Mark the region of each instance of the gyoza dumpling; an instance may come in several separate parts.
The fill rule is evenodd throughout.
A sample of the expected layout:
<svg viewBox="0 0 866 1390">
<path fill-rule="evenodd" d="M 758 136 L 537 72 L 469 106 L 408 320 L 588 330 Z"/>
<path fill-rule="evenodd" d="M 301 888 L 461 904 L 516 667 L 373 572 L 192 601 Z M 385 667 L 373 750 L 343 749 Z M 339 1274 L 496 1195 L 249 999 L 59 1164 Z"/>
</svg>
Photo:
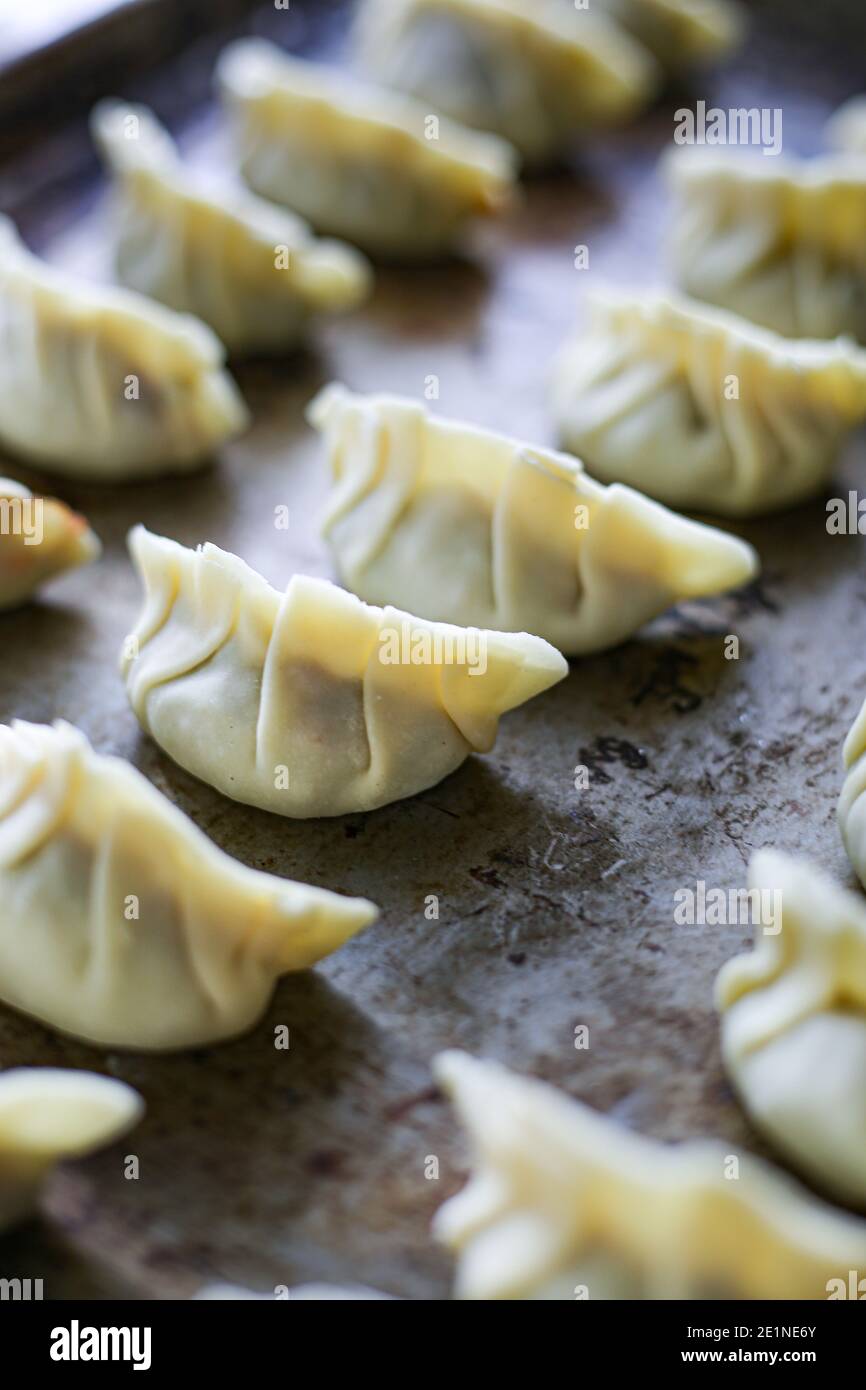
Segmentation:
<svg viewBox="0 0 866 1390">
<path fill-rule="evenodd" d="M 841 157 L 798 162 L 684 146 L 667 158 L 667 173 L 676 198 L 672 218 L 671 265 L 681 288 L 691 295 L 726 308 L 788 337 L 824 338 L 848 335 L 866 343 L 866 161 Z"/>
<path fill-rule="evenodd" d="M 493 132 L 509 140 L 529 163 L 537 166 L 554 158 L 576 138 L 600 126 L 622 122 L 635 114 L 653 93 L 660 75 L 648 51 L 619 26 L 585 10 L 569 9 L 556 0 L 403 0 L 367 0 L 361 9 L 358 30 L 358 58 L 364 69 L 383 84 L 408 93 L 470 127 Z"/>
<path fill-rule="evenodd" d="M 845 102 L 834 114 L 826 124 L 824 134 L 830 148 L 847 154 L 866 155 L 866 95 L 858 95 Z"/>
<path fill-rule="evenodd" d="M 82 1157 L 113 1142 L 139 1121 L 145 1107 L 138 1093 L 121 1081 L 84 1071 L 34 1067 L 11 1069 L 0 1073 L 0 1232 L 31 1214 L 37 1202 L 40 1188 L 53 1166 L 61 1161 Z"/>
<path fill-rule="evenodd" d="M 434 1074 L 453 1101 L 470 1138 L 474 1171 L 467 1187 L 439 1210 L 433 1231 L 458 1253 L 457 1296 L 477 1300 L 518 1299 L 825 1299 L 841 1277 L 866 1265 L 866 1223 L 822 1205 L 783 1175 L 749 1155 L 734 1155 L 719 1142 L 697 1141 L 670 1147 L 637 1135 L 539 1081 L 519 1077 L 496 1063 L 478 1061 L 461 1052 L 447 1052 L 436 1059 Z"/>
<path fill-rule="evenodd" d="M 803 1175 L 844 1202 L 866 1207 L 866 903 L 819 873 L 811 864 L 771 851 L 761 851 L 749 863 L 749 892 L 769 910 L 751 914 L 756 922 L 754 951 L 728 961 L 718 976 L 715 1001 L 722 1016 L 721 1044 L 726 1069 L 754 1124 Z"/>
<path fill-rule="evenodd" d="M 839 801 L 837 815 L 841 834 L 849 858 L 862 884 L 866 887 L 866 709 L 865 701 L 846 738 L 843 748 L 843 760 L 846 773 Z"/>
<path fill-rule="evenodd" d="M 101 551 L 100 542 L 85 520 L 59 501 L 49 498 L 37 498 L 23 485 L 9 479 L 0 478 L 0 612 L 16 607 L 30 598 L 41 584 L 67 570 L 89 563 L 97 558 Z"/>
<path fill-rule="evenodd" d="M 458 126 L 400 95 L 362 83 L 343 71 L 292 57 L 265 41 L 247 40 L 230 45 L 218 63 L 219 86 L 234 126 L 242 175 L 255 191 L 298 212 L 321 232 L 344 237 L 378 256 L 423 259 L 440 256 L 454 246 L 471 217 L 498 212 L 509 200 L 515 179 L 516 153 L 502 141 Z"/>
<path fill-rule="evenodd" d="M 207 327 L 190 316 L 182 316 L 126 289 L 97 285 L 39 261 L 21 243 L 10 221 L 0 216 L 0 338 L 4 364 L 0 377 L 0 446 L 59 474 L 72 474 L 103 482 L 192 470 L 247 424 L 247 413 L 236 386 L 224 368 L 224 349 Z"/>
<path fill-rule="evenodd" d="M 266 1008 L 280 975 L 310 967 L 375 918 L 373 905 L 246 868 L 222 852 L 136 770 L 119 759 L 97 755 L 81 732 L 62 722 L 50 727 L 18 723 L 0 727 L 0 1000 L 56 1029 L 98 1045 L 160 1050 L 196 1046 L 232 1037 L 253 1026 Z"/>
<path fill-rule="evenodd" d="M 729 0 L 591 0 L 589 8 L 598 10 L 618 22 L 650 50 L 666 71 L 677 73 L 693 65 L 714 61 L 727 56 L 743 37 L 744 15 L 740 7 Z M 575 0 L 559 0 L 561 4 L 576 9 Z"/>
<path fill-rule="evenodd" d="M 370 290 L 368 262 L 353 248 L 338 242 L 316 240 L 308 226 L 294 215 L 243 190 L 228 191 L 197 175 L 182 163 L 172 139 L 146 108 L 108 100 L 95 107 L 91 120 L 94 136 L 117 182 L 116 270 L 118 281 L 179 311 L 193 313 L 210 325 L 231 353 L 287 350 L 301 341 L 312 314 L 346 311 L 357 306 Z"/>
<path fill-rule="evenodd" d="M 125 645 L 123 668 L 131 705 L 143 728 L 178 763 L 231 798 L 291 817 L 329 816 L 372 809 L 431 787 L 457 768 L 472 751 L 488 751 L 494 744 L 499 717 L 562 679 L 568 673 L 565 658 L 538 637 L 433 625 L 399 610 L 369 607 L 329 582 L 296 574 L 282 595 L 236 557 L 208 544 L 195 552 L 137 527 L 130 535 L 130 550 L 146 590 L 145 606 L 137 627 Z"/>
<path fill-rule="evenodd" d="M 831 473 L 847 433 L 866 419 L 866 353 L 847 340 L 790 340 L 732 315 L 689 300 L 642 292 L 590 296 L 590 322 L 559 355 L 554 375 L 553 406 L 562 444 L 582 456 L 588 469 L 601 480 L 629 483 L 670 506 L 747 517 L 797 503 L 820 488 Z"/>
<path fill-rule="evenodd" d="M 614 646 L 681 599 L 716 594 L 749 581 L 759 570 L 755 551 L 739 539 L 675 515 L 626 486 L 605 487 L 588 477 L 578 459 L 525 444 L 480 428 L 430 416 L 418 402 L 392 396 L 354 396 L 342 386 L 330 386 L 309 406 L 308 417 L 322 433 L 334 486 L 322 525 L 344 583 L 369 602 L 395 604 L 436 620 L 538 634 L 571 656 Z"/>
</svg>

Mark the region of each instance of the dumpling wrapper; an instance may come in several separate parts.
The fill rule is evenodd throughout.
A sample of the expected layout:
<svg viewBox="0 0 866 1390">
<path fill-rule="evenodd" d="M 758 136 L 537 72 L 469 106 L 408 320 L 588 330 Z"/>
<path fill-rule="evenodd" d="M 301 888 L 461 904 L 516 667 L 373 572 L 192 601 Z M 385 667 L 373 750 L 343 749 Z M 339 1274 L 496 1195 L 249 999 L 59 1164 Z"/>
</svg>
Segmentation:
<svg viewBox="0 0 866 1390">
<path fill-rule="evenodd" d="M 0 612 L 14 608 L 27 601 L 42 584 L 66 571 L 95 561 L 101 553 L 101 544 L 85 520 L 57 499 L 36 497 L 24 486 L 10 479 L 0 478 Z"/>
<path fill-rule="evenodd" d="M 837 817 L 841 835 L 850 861 L 862 884 L 866 888 L 866 714 L 866 713 L 866 702 L 863 703 L 842 747 L 845 776 L 837 810 Z"/>
<path fill-rule="evenodd" d="M 372 278 L 367 261 L 357 250 L 337 241 L 318 241 L 304 221 L 241 188 L 231 190 L 197 174 L 182 162 L 173 140 L 148 109 L 111 100 L 101 102 L 91 115 L 91 129 L 107 165 L 114 175 L 116 211 L 115 265 L 118 281 L 179 311 L 194 314 L 210 325 L 232 354 L 286 351 L 302 341 L 312 314 L 345 312 L 358 306 L 369 293 Z"/>
<path fill-rule="evenodd" d="M 118 481 L 193 470 L 247 425 L 247 412 L 235 383 L 224 369 L 224 349 L 209 328 L 190 316 L 180 315 L 130 290 L 93 283 L 41 262 L 23 246 L 11 222 L 0 217 L 0 340 L 4 345 L 4 364 L 0 379 L 0 446 L 54 473 L 101 481 Z"/>
<path fill-rule="evenodd" d="M 374 79 L 423 101 L 465 125 L 495 133 L 515 146 L 529 165 L 538 166 L 555 160 L 575 139 L 597 128 L 624 122 L 646 105 L 660 81 L 657 66 L 645 47 L 618 25 L 597 14 L 566 7 L 558 0 L 422 0 L 366 0 L 359 12 L 356 40 L 359 63 Z"/>
<path fill-rule="evenodd" d="M 198 1046 L 233 1037 L 251 1028 L 265 1011 L 280 975 L 310 967 L 375 919 L 374 905 L 249 869 L 222 852 L 136 770 L 119 759 L 98 755 L 79 731 L 61 721 L 51 727 L 17 723 L 0 727 L 0 1000 L 55 1029 L 95 1045 L 160 1050 Z"/>
<path fill-rule="evenodd" d="M 626 486 L 605 487 L 587 476 L 579 460 L 468 425 L 432 416 L 417 402 L 387 395 L 358 396 L 335 384 L 319 394 L 307 414 L 322 435 L 333 485 L 322 526 L 344 583 L 368 602 L 393 603 L 431 619 L 539 634 L 568 655 L 585 654 L 617 645 L 679 600 L 719 593 L 750 581 L 759 570 L 754 550 L 739 539 L 675 515 Z"/>
<path fill-rule="evenodd" d="M 42 1184 L 57 1163 L 84 1156 L 115 1141 L 135 1125 L 144 1113 L 144 1103 L 136 1091 L 121 1081 L 84 1071 L 36 1067 L 11 1069 L 0 1073 L 0 1232 L 33 1214 Z"/>
<path fill-rule="evenodd" d="M 745 28 L 745 14 L 741 6 L 729 0 L 590 0 L 589 8 L 598 11 L 617 22 L 650 50 L 666 72 L 677 74 L 692 66 L 717 61 L 729 55 L 741 42 Z M 575 0 L 559 0 L 562 5 L 575 9 Z"/>
<path fill-rule="evenodd" d="M 749 866 L 749 889 L 779 903 L 778 921 L 755 926 L 754 951 L 727 961 L 716 981 L 716 1004 L 722 1016 L 721 1043 L 726 1070 L 756 1128 L 808 1179 L 843 1202 L 866 1208 L 866 903 L 838 886 L 807 862 L 766 849 L 754 855 Z"/>
<path fill-rule="evenodd" d="M 795 504 L 820 489 L 831 474 L 847 434 L 866 419 L 866 353 L 848 340 L 790 340 L 719 309 L 657 292 L 609 293 L 591 295 L 589 324 L 559 353 L 554 372 L 553 407 L 560 437 L 566 447 L 581 455 L 594 477 L 631 484 L 668 505 L 734 517 L 752 516 Z"/>
<path fill-rule="evenodd" d="M 866 1267 L 866 1223 L 822 1205 L 785 1176 L 748 1155 L 732 1155 L 721 1142 L 699 1141 L 669 1147 L 631 1132 L 540 1081 L 519 1077 L 495 1062 L 479 1061 L 461 1052 L 446 1052 L 435 1059 L 434 1072 L 470 1135 L 472 1173 L 468 1186 L 439 1209 L 433 1233 L 458 1253 L 457 1297 L 476 1300 L 673 1299 L 826 1299 L 829 1281 Z M 732 1158 L 738 1158 L 738 1177 L 729 1176 Z"/>
<path fill-rule="evenodd" d="M 320 232 L 345 238 L 376 256 L 418 261 L 439 257 L 455 248 L 471 218 L 496 214 L 512 200 L 517 155 L 504 141 L 463 128 L 397 93 L 365 83 L 345 71 L 293 57 L 263 40 L 240 40 L 222 53 L 217 69 L 220 91 L 234 128 L 241 172 L 249 186 L 265 197 L 294 209 Z"/>
<path fill-rule="evenodd" d="M 428 622 L 397 610 L 371 607 L 327 581 L 295 575 L 282 595 L 238 558 L 208 544 L 195 552 L 138 527 L 130 534 L 130 550 L 146 591 L 140 622 L 125 644 L 123 666 L 130 703 L 144 730 L 179 764 L 230 798 L 290 817 L 331 816 L 374 809 L 431 787 L 457 768 L 472 751 L 489 751 L 495 740 L 499 717 L 561 680 L 569 670 L 562 655 L 536 636 L 467 630 Z"/>
<path fill-rule="evenodd" d="M 843 154 L 866 155 L 866 95 L 858 95 L 849 99 L 837 110 L 826 124 L 824 132 L 825 140 L 830 148 Z"/>
<path fill-rule="evenodd" d="M 866 343 L 866 162 L 853 157 L 830 157 L 801 161 L 762 157 L 756 153 L 682 147 L 671 152 L 665 160 L 667 180 L 674 194 L 670 239 L 670 264 L 680 288 L 687 294 L 725 308 L 787 337 L 831 338 L 846 335 Z"/>
</svg>

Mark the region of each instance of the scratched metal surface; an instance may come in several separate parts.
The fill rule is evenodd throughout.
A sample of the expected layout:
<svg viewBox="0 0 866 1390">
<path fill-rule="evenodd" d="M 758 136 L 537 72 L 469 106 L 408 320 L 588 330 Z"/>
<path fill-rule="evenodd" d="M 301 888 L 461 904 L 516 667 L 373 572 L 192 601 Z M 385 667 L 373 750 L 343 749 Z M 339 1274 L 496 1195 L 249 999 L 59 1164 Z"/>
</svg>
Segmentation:
<svg viewBox="0 0 866 1390">
<path fill-rule="evenodd" d="M 0 1241 L 2 1273 L 44 1278 L 46 1295 L 184 1297 L 214 1277 L 265 1288 L 307 1280 L 360 1281 L 413 1299 L 449 1296 L 451 1263 L 429 1240 L 429 1218 L 465 1173 L 465 1153 L 447 1105 L 432 1089 L 428 1061 L 441 1047 L 460 1046 L 544 1078 L 644 1133 L 671 1140 L 707 1134 L 761 1152 L 723 1079 L 710 991 L 717 967 L 746 941 L 744 929 L 675 927 L 672 894 L 699 878 L 724 888 L 741 885 L 749 851 L 767 843 L 809 855 L 843 880 L 852 880 L 833 820 L 842 740 L 864 693 L 866 617 L 862 538 L 827 537 L 823 500 L 742 530 L 763 556 L 764 580 L 748 594 L 682 608 L 618 651 L 574 664 L 566 682 L 503 722 L 498 746 L 425 795 L 369 815 L 295 824 L 227 802 L 175 766 L 140 734 L 115 671 L 118 647 L 139 606 L 123 538 L 134 521 L 192 544 L 208 539 L 237 552 L 281 586 L 295 569 L 331 574 L 313 523 L 326 480 L 301 408 L 324 380 L 418 394 L 429 373 L 441 377 L 440 410 L 548 441 L 547 367 L 590 277 L 644 282 L 659 275 L 664 206 L 654 166 L 671 133 L 672 99 L 628 131 L 589 147 L 571 173 L 532 183 L 519 210 L 477 239 L 471 258 L 435 271 L 382 273 L 372 305 L 352 319 L 326 328 L 309 354 L 239 371 L 256 423 L 211 471 L 185 481 L 111 489 L 62 484 L 4 463 L 11 474 L 46 485 L 88 514 L 106 545 L 102 566 L 59 581 L 38 604 L 0 621 L 0 717 L 66 718 L 83 727 L 99 749 L 127 756 L 223 847 L 246 864 L 377 900 L 382 920 L 315 971 L 283 982 L 262 1025 L 234 1044 L 163 1059 L 101 1052 L 60 1038 L 9 1011 L 0 1012 L 0 1063 L 88 1066 L 125 1078 L 145 1095 L 149 1116 L 131 1141 L 55 1177 L 38 1222 Z M 858 84 L 836 27 L 798 25 L 789 6 L 786 19 L 762 17 L 742 59 L 692 92 L 718 105 L 782 105 L 788 150 L 815 151 L 822 117 Z M 27 196 L 31 240 L 61 227 L 56 258 L 89 266 L 100 232 L 78 126 L 70 140 L 82 177 Z M 857 483 L 865 463 L 862 437 L 850 450 L 828 496 Z M 210 116 L 193 110 L 189 145 L 214 157 Z M 293 7 L 291 38 L 317 45 L 318 29 Z M 272 527 L 273 506 L 287 502 L 293 519 L 288 539 Z M 290 1051 L 275 1051 L 272 1030 L 282 1022 L 292 1030 Z M 572 247 L 589 244 L 591 271 L 573 270 Z M 123 1153 L 140 1156 L 140 1180 L 122 1178 Z M 165 110 L 177 99 L 170 71 L 160 77 Z M 590 1049 L 574 1050 L 575 1025 L 589 1024 Z M 739 635 L 740 660 L 724 659 L 724 636 Z M 590 767 L 589 788 L 574 790 L 575 765 Z M 440 920 L 424 918 L 427 895 L 439 896 Z M 427 1155 L 440 1158 L 439 1180 L 424 1178 Z"/>
</svg>

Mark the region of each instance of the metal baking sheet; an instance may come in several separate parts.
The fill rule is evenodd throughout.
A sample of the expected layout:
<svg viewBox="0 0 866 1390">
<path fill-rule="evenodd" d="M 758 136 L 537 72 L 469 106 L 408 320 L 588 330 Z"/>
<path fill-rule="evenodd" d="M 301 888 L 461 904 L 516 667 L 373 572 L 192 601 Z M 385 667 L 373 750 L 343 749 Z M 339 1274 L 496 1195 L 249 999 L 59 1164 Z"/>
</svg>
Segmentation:
<svg viewBox="0 0 866 1390">
<path fill-rule="evenodd" d="M 192 546 L 208 539 L 239 554 L 279 587 L 296 571 L 333 574 L 314 522 L 327 487 L 319 446 L 303 420 L 303 405 L 326 380 L 419 395 L 431 373 L 440 379 L 439 411 L 552 443 L 546 393 L 550 356 L 570 328 L 586 283 L 610 278 L 641 284 L 661 277 L 665 202 L 655 169 L 683 95 L 670 97 L 629 130 L 591 142 L 572 170 L 531 182 L 512 215 L 479 233 L 470 257 L 430 271 L 382 270 L 370 306 L 319 331 L 310 352 L 237 369 L 255 424 L 210 470 L 184 480 L 107 489 L 66 483 L 3 461 L 3 471 L 60 496 L 87 514 L 106 546 L 102 564 L 57 582 L 38 603 L 0 620 L 0 717 L 78 723 L 98 749 L 127 757 L 222 847 L 245 864 L 378 901 L 382 919 L 313 972 L 284 980 L 262 1024 L 236 1043 L 163 1058 L 103 1052 L 61 1038 L 9 1010 L 0 1010 L 0 1063 L 91 1067 L 124 1078 L 145 1095 L 148 1118 L 121 1146 L 59 1172 L 46 1193 L 41 1220 L 0 1241 L 2 1273 L 44 1279 L 46 1296 L 185 1298 L 210 1279 L 228 1279 L 261 1290 L 305 1281 L 358 1282 L 413 1299 L 448 1298 L 452 1263 L 429 1239 L 430 1216 L 465 1177 L 466 1151 L 447 1104 L 433 1089 L 428 1061 L 441 1048 L 459 1046 L 544 1078 L 639 1131 L 671 1141 L 706 1134 L 763 1153 L 723 1079 L 710 992 L 717 967 L 748 940 L 747 929 L 675 926 L 673 893 L 696 883 L 739 888 L 751 850 L 767 844 L 806 854 L 844 881 L 852 879 L 834 822 L 842 740 L 866 690 L 864 540 L 826 534 L 825 499 L 740 530 L 761 552 L 764 578 L 745 594 L 680 608 L 616 652 L 574 663 L 564 683 L 503 721 L 498 746 L 423 795 L 368 815 L 294 823 L 229 802 L 179 769 L 138 730 L 117 672 L 118 649 L 140 606 L 123 539 L 136 521 Z M 752 39 L 737 62 L 689 94 L 720 106 L 781 105 L 787 151 L 815 152 L 824 116 L 857 86 L 856 53 L 840 29 L 809 22 L 810 6 L 759 6 Z M 58 261 L 100 274 L 106 248 L 98 186 L 85 175 L 44 193 L 28 185 L 26 235 Z M 177 79 L 168 66 L 147 95 L 172 114 L 190 155 L 223 160 L 215 112 L 197 102 L 177 117 Z M 827 495 L 843 495 L 863 477 L 864 442 L 856 440 Z M 292 37 L 315 52 L 321 40 L 314 6 L 291 7 Z M 344 11 L 328 6 L 325 42 L 339 36 Z M 574 270 L 574 245 L 590 246 L 590 270 Z M 122 1157 L 138 1154 L 140 1179 L 124 1179 Z M 277 505 L 290 507 L 289 535 L 272 525 Z M 274 1048 L 276 1025 L 290 1027 L 289 1051 Z M 590 1048 L 575 1050 L 575 1027 L 589 1025 Z M 727 635 L 740 637 L 739 660 L 725 659 Z M 575 790 L 575 766 L 590 768 L 589 787 Z M 424 917 L 429 894 L 439 897 L 439 920 Z M 69 132 L 70 149 L 81 149 L 81 122 Z M 424 1176 L 430 1155 L 439 1158 L 439 1178 Z"/>
</svg>

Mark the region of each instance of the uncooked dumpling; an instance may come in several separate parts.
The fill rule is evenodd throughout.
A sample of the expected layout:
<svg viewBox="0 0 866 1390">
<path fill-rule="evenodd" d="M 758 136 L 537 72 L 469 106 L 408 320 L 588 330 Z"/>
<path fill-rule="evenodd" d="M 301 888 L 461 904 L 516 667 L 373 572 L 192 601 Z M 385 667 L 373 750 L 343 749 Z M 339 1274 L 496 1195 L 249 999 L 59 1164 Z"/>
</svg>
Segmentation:
<svg viewBox="0 0 866 1390">
<path fill-rule="evenodd" d="M 310 967 L 375 918 L 373 905 L 246 868 L 223 853 L 135 769 L 118 759 L 96 754 L 82 733 L 62 722 L 50 727 L 20 723 L 0 727 L 0 1000 L 56 1029 L 94 1044 L 152 1050 L 197 1046 L 232 1037 L 253 1026 L 265 1010 L 280 975 Z"/>
<path fill-rule="evenodd" d="M 866 702 L 864 702 L 846 738 L 843 749 L 843 759 L 846 773 L 838 806 L 838 821 L 843 841 L 851 863 L 862 883 L 866 888 Z"/>
<path fill-rule="evenodd" d="M 196 319 L 176 313 L 126 289 L 98 285 L 44 264 L 26 250 L 8 219 L 0 218 L 0 340 L 4 347 L 0 387 L 0 447 L 33 460 L 46 470 L 105 482 L 192 470 L 247 424 L 247 414 L 236 385 L 224 369 L 224 349 L 210 330 Z"/>
<path fill-rule="evenodd" d="M 843 1202 L 866 1208 L 866 903 L 802 861 L 769 850 L 754 855 L 748 871 L 755 925 L 754 951 L 728 961 L 718 976 L 715 1001 L 722 1016 L 722 1050 L 726 1069 L 755 1126 L 804 1176 Z"/>
<path fill-rule="evenodd" d="M 39 1188 L 56 1163 L 82 1157 L 122 1136 L 140 1119 L 144 1108 L 141 1098 L 132 1088 L 120 1081 L 84 1071 L 34 1067 L 11 1069 L 0 1073 L 0 1231 L 30 1216 L 38 1200 Z"/>
<path fill-rule="evenodd" d="M 721 1142 L 697 1141 L 670 1147 L 637 1135 L 537 1080 L 523 1079 L 494 1062 L 481 1062 L 456 1051 L 439 1056 L 434 1070 L 469 1133 L 473 1171 L 468 1186 L 440 1209 L 433 1230 L 458 1253 L 457 1296 L 477 1300 L 516 1299 L 826 1299 L 834 1281 L 866 1266 L 866 1223 L 823 1205 L 780 1173 L 750 1156 L 733 1154 Z"/>
<path fill-rule="evenodd" d="M 425 102 L 470 127 L 493 132 L 511 141 L 530 165 L 552 161 L 577 138 L 602 126 L 620 123 L 635 114 L 650 98 L 659 80 L 658 68 L 647 50 L 618 25 L 587 11 L 570 10 L 555 0 L 443 0 L 367 0 L 360 12 L 356 45 L 360 63 L 375 79 Z"/>
<path fill-rule="evenodd" d="M 847 154 L 866 155 L 866 95 L 857 95 L 846 102 L 832 115 L 825 128 L 825 137 L 830 148 Z"/>
<path fill-rule="evenodd" d="M 341 70 L 295 58 L 261 40 L 241 40 L 224 51 L 218 66 L 219 86 L 233 124 L 242 175 L 255 192 L 293 209 L 321 232 L 342 237 L 378 256 L 420 260 L 438 257 L 455 248 L 470 218 L 497 213 L 511 199 L 517 155 L 504 141 L 463 128 L 403 96 L 365 83 Z"/>
<path fill-rule="evenodd" d="M 329 816 L 372 809 L 427 789 L 456 769 L 472 751 L 489 751 L 495 740 L 499 717 L 564 678 L 568 666 L 561 654 L 537 637 L 432 624 L 392 608 L 372 608 L 329 582 L 296 574 L 281 594 L 239 559 L 209 544 L 195 552 L 137 527 L 130 536 L 130 549 L 145 588 L 144 612 L 126 645 L 123 666 L 130 702 L 142 726 L 175 761 L 231 798 L 291 817 Z"/>
<path fill-rule="evenodd" d="M 744 11 L 730 0 L 589 0 L 589 8 L 597 10 L 619 23 L 650 50 L 666 71 L 678 73 L 692 66 L 725 58 L 744 36 Z M 575 0 L 559 0 L 561 4 L 576 9 Z"/>
<path fill-rule="evenodd" d="M 838 157 L 801 161 L 767 158 L 755 153 L 681 147 L 667 157 L 667 174 L 674 193 L 670 256 L 672 270 L 685 293 L 723 307 L 788 337 L 831 338 L 846 334 L 866 343 L 866 160 Z"/>
<path fill-rule="evenodd" d="M 370 289 L 369 265 L 357 250 L 339 242 L 317 240 L 303 220 L 241 189 L 228 189 L 184 166 L 172 139 L 146 108 L 107 100 L 96 107 L 90 120 L 95 138 L 116 181 L 117 226 L 115 256 L 118 281 L 179 311 L 193 313 L 211 326 L 231 353 L 286 351 L 303 339 L 311 315 L 346 311 L 358 306 Z"/>
<path fill-rule="evenodd" d="M 61 502 L 51 498 L 37 498 L 24 486 L 9 479 L 0 478 L 0 612 L 16 607 L 28 600 L 42 583 L 70 569 L 90 563 L 100 555 L 100 542 L 85 520 Z"/>
<path fill-rule="evenodd" d="M 333 488 L 322 525 L 343 581 L 369 603 L 393 603 L 431 619 L 508 630 L 526 630 L 544 637 L 567 654 L 583 654 L 616 645 L 673 604 L 685 598 L 716 594 L 751 580 L 759 569 L 754 551 L 741 540 L 675 515 L 626 486 L 604 487 L 587 476 L 578 460 L 475 427 L 429 415 L 419 403 L 396 396 L 354 396 L 342 386 L 330 386 L 313 402 L 308 415 L 323 435 Z"/>
<path fill-rule="evenodd" d="M 566 447 L 581 455 L 591 473 L 606 482 L 627 482 L 670 506 L 747 517 L 791 505 L 820 489 L 831 473 L 847 434 L 866 419 L 866 354 L 849 340 L 790 340 L 733 315 L 690 300 L 669 298 L 657 291 L 592 295 L 589 322 L 559 355 L 554 373 L 553 406 L 560 437 Z"/>
</svg>

